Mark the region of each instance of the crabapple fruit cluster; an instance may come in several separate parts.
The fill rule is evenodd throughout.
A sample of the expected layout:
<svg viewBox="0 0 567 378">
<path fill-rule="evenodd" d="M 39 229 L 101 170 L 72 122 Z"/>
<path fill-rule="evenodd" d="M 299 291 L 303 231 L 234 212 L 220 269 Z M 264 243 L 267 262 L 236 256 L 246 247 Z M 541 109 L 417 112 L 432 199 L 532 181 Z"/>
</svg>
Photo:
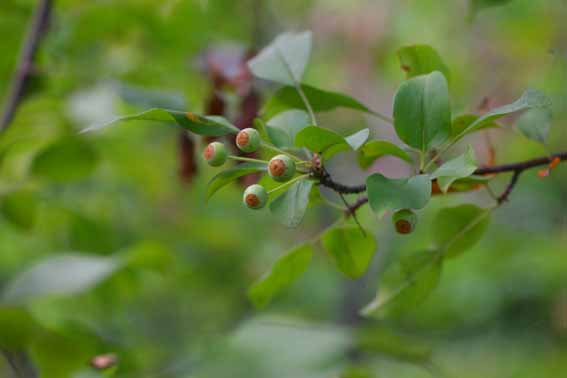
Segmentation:
<svg viewBox="0 0 567 378">
<path fill-rule="evenodd" d="M 296 172 L 296 165 L 293 158 L 289 155 L 285 153 L 280 153 L 266 162 L 268 175 L 275 181 L 281 183 L 287 182 L 293 178 Z M 210 165 L 214 167 L 222 166 L 228 159 L 239 160 L 251 160 L 256 161 L 256 159 L 244 158 L 229 155 L 227 148 L 223 143 L 216 141 L 207 145 L 203 153 L 204 160 Z M 248 153 L 256 152 L 262 146 L 262 139 L 259 132 L 252 128 L 247 128 L 242 130 L 236 135 L 235 142 L 236 146 L 243 152 Z M 269 193 L 263 185 L 255 184 L 247 187 L 243 194 L 243 201 L 244 205 L 251 209 L 261 209 L 267 204 L 269 197 Z"/>
</svg>

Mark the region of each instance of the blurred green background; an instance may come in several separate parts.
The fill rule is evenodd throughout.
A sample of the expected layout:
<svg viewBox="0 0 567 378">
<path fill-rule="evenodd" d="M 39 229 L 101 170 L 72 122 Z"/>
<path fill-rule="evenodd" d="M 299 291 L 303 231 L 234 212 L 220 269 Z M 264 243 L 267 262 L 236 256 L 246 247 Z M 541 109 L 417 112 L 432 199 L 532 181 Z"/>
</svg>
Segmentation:
<svg viewBox="0 0 567 378">
<path fill-rule="evenodd" d="M 260 48 L 282 31 L 312 29 L 316 45 L 305 82 L 324 88 L 345 91 L 381 112 L 391 114 L 392 95 L 404 76 L 395 54 L 399 47 L 423 42 L 436 48 L 451 70 L 450 85 L 455 112 L 476 112 L 482 102 L 491 106 L 512 102 L 527 87 L 542 89 L 554 99 L 555 123 L 547 150 L 511 130 L 486 132 L 469 138 L 486 162 L 487 140 L 495 146 L 497 162 L 509 162 L 567 149 L 567 133 L 564 127 L 567 97 L 567 3 L 561 0 L 464 1 L 406 0 L 161 0 L 56 0 L 49 28 L 36 57 L 36 74 L 9 128 L 0 134 L 0 287 L 6 294 L 18 290 L 16 276 L 47 259 L 71 253 L 91 257 L 105 264 L 126 261 L 91 287 L 61 296 L 38 295 L 16 304 L 4 300 L 0 306 L 0 347 L 9 358 L 0 360 L 0 377 L 10 377 L 14 373 L 7 360 L 31 361 L 42 377 L 430 377 L 561 377 L 567 370 L 567 169 L 559 167 L 543 180 L 534 171 L 524 174 L 509 203 L 497 211 L 482 242 L 464 256 L 445 265 L 440 286 L 428 300 L 395 317 L 372 321 L 358 319 L 354 314 L 374 297 L 379 277 L 394 257 L 410 248 L 427 248 L 429 219 L 440 206 L 464 201 L 486 204 L 490 199 L 482 192 L 437 198 L 423 215 L 417 233 L 408 238 L 394 235 L 390 224 L 363 212 L 361 220 L 376 233 L 380 249 L 368 274 L 357 282 L 345 279 L 321 250 L 302 279 L 262 312 L 253 309 L 246 296 L 247 287 L 263 273 L 283 250 L 311 237 L 339 216 L 333 209 L 313 208 L 300 230 L 285 230 L 266 212 L 248 212 L 240 202 L 242 187 L 237 184 L 223 190 L 206 205 L 206 183 L 217 172 L 197 158 L 195 174 L 180 178 L 179 130 L 149 122 L 126 123 L 95 134 L 78 134 L 84 127 L 156 105 L 205 113 L 212 88 L 211 75 L 204 71 L 207 53 L 227 44 L 246 50 Z M 0 7 L 0 99 L 5 102 L 28 23 L 37 0 L 1 0 Z M 350 110 L 323 114 L 321 122 L 330 128 L 352 130 L 367 124 L 375 137 L 395 139 L 391 127 Z M 330 169 L 344 182 L 360 183 L 365 174 L 355 167 L 355 156 L 341 155 L 330 162 Z M 119 358 L 115 368 L 99 371 L 88 366 L 93 356 L 113 353 Z M 403 177 L 403 168 L 386 158 L 371 169 Z M 255 82 L 264 98 L 275 89 Z M 226 103 L 238 101 L 236 93 L 226 93 Z M 79 271 L 50 273 L 56 275 L 86 274 Z M 193 147 L 199 152 L 203 142 L 195 138 Z M 495 186 L 507 184 L 503 177 Z"/>
</svg>

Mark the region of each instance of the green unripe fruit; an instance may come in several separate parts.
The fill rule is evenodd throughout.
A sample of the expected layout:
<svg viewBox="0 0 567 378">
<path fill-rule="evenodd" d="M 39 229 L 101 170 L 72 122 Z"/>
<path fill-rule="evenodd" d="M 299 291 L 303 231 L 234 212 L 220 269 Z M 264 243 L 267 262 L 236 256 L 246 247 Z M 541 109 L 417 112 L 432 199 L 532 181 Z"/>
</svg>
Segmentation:
<svg viewBox="0 0 567 378">
<path fill-rule="evenodd" d="M 294 162 L 289 156 L 282 154 L 277 155 L 270 160 L 268 166 L 268 172 L 271 178 L 276 181 L 281 182 L 287 181 L 293 177 L 295 173 L 296 167 Z"/>
<path fill-rule="evenodd" d="M 209 165 L 216 167 L 223 165 L 226 161 L 228 157 L 228 153 L 226 148 L 223 143 L 217 142 L 212 142 L 206 147 L 202 155 Z"/>
<path fill-rule="evenodd" d="M 255 185 L 248 186 L 245 190 L 243 196 L 243 201 L 246 206 L 251 209 L 259 209 L 263 208 L 266 204 L 268 199 L 268 195 L 265 189 L 262 185 L 254 184 Z"/>
<path fill-rule="evenodd" d="M 392 217 L 392 221 L 394 225 L 397 232 L 401 234 L 409 234 L 414 231 L 417 223 L 417 215 L 412 210 L 408 209 L 403 209 L 395 212 Z"/>
<path fill-rule="evenodd" d="M 237 134 L 236 139 L 236 144 L 239 149 L 244 152 L 248 153 L 255 152 L 259 148 L 261 143 L 261 139 L 260 135 L 258 131 L 252 128 L 247 128 L 242 130 Z"/>
</svg>

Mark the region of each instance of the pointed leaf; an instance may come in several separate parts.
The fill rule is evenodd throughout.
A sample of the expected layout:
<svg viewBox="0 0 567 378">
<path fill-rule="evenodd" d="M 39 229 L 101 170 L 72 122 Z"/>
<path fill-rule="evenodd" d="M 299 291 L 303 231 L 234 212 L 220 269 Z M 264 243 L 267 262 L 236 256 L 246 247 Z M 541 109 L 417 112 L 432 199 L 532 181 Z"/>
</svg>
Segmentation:
<svg viewBox="0 0 567 378">
<path fill-rule="evenodd" d="M 48 258 L 18 275 L 6 285 L 2 298 L 6 301 L 12 303 L 23 303 L 35 298 L 50 295 L 71 295 L 85 291 L 97 284 L 122 267 L 122 262 L 114 257 L 105 257 L 74 254 L 68 254 Z"/>
<path fill-rule="evenodd" d="M 366 271 L 377 249 L 377 244 L 375 238 L 366 230 L 363 232 L 360 228 L 353 226 L 333 227 L 322 235 L 321 240 L 324 247 L 333 258 L 339 270 L 344 274 L 351 278 L 357 278 L 363 275 Z"/>
<path fill-rule="evenodd" d="M 367 128 L 359 131 L 351 135 L 344 138 L 347 143 L 352 149 L 356 151 L 357 150 L 366 142 L 369 136 L 369 129 Z"/>
<path fill-rule="evenodd" d="M 546 144 L 551 126 L 552 116 L 552 112 L 551 107 L 542 107 L 538 108 L 534 108 L 527 111 L 522 115 L 518 121 L 517 126 L 524 136 L 537 142 L 544 144 Z"/>
<path fill-rule="evenodd" d="M 391 142 L 383 140 L 372 140 L 365 144 L 359 151 L 358 160 L 360 166 L 365 169 L 369 167 L 377 160 L 384 156 L 395 156 L 409 163 L 413 163 L 409 154 L 404 150 L 395 144 Z"/>
<path fill-rule="evenodd" d="M 266 127 L 267 134 L 274 145 L 281 148 L 288 148 L 293 146 L 297 134 L 311 123 L 308 113 L 302 110 L 290 110 L 279 114 L 268 121 Z"/>
<path fill-rule="evenodd" d="M 451 138 L 454 138 L 466 129 L 480 118 L 480 116 L 472 114 L 464 114 L 454 118 L 451 125 Z M 488 128 L 498 128 L 502 127 L 497 123 L 493 122 L 482 123 L 481 127 L 476 129 L 476 131 L 482 130 Z"/>
<path fill-rule="evenodd" d="M 474 151 L 470 145 L 469 145 L 466 152 L 458 157 L 446 162 L 434 171 L 431 175 L 431 179 L 437 179 L 439 186 L 444 193 L 446 193 L 452 183 L 458 179 L 464 178 L 472 175 L 477 168 L 477 163 Z"/>
<path fill-rule="evenodd" d="M 309 201 L 309 197 L 313 183 L 311 180 L 304 179 L 295 183 L 285 192 L 270 203 L 270 210 L 280 221 L 284 225 L 291 228 L 297 227 L 302 222 L 308 206 Z"/>
<path fill-rule="evenodd" d="M 260 78 L 277 82 L 287 85 L 296 85 L 302 81 L 302 77 L 310 57 L 312 41 L 312 35 L 310 31 L 306 31 L 301 33 L 284 33 L 277 37 L 269 46 L 265 48 L 248 63 L 250 69 L 253 74 Z"/>
<path fill-rule="evenodd" d="M 170 110 L 159 108 L 154 108 L 135 115 L 125 116 L 117 118 L 107 123 L 92 126 L 82 131 L 85 132 L 95 131 L 122 122 L 139 120 L 154 121 L 170 123 L 174 123 L 183 128 L 187 129 L 196 134 L 207 136 L 220 136 L 232 133 L 236 133 L 240 130 L 233 125 L 224 118 L 219 116 L 201 116 L 191 112 L 185 112 Z"/>
<path fill-rule="evenodd" d="M 450 77 L 449 69 L 435 49 L 428 45 L 414 45 L 410 46 L 405 46 L 398 50 L 398 56 L 401 67 L 406 73 L 408 79 L 416 76 L 428 74 L 437 71 L 441 72 L 448 81 Z"/>
<path fill-rule="evenodd" d="M 272 267 L 270 271 L 265 274 L 249 288 L 248 295 L 256 307 L 261 308 L 266 306 L 272 299 L 275 296 L 287 288 L 305 272 L 312 258 L 313 250 L 311 244 L 304 244 L 295 248 L 278 259 Z"/>
<path fill-rule="evenodd" d="M 415 77 L 401 84 L 394 98 L 394 124 L 396 132 L 400 139 L 410 146 L 422 151 L 426 151 L 443 143 L 449 136 L 451 120 L 451 114 L 447 81 L 441 72 L 436 71 L 431 74 Z"/>
<path fill-rule="evenodd" d="M 487 127 L 488 124 L 502 117 L 515 112 L 535 108 L 551 108 L 550 100 L 542 92 L 528 88 L 518 100 L 510 104 L 493 109 L 485 114 L 469 125 L 452 139 L 457 140 L 461 138 L 465 135 L 483 128 Z"/>
<path fill-rule="evenodd" d="M 490 221 L 490 209 L 483 209 L 471 204 L 460 205 L 460 206 L 441 209 L 435 218 L 433 225 L 433 234 L 434 240 L 445 256 L 450 257 L 456 256 L 474 246 L 480 240 Z"/>
<path fill-rule="evenodd" d="M 245 163 L 239 164 L 232 168 L 226 170 L 214 176 L 210 181 L 208 185 L 207 192 L 207 201 L 219 190 L 233 181 L 241 177 L 252 173 L 266 171 L 267 165 L 263 163 L 251 162 L 247 162 Z"/>
<path fill-rule="evenodd" d="M 341 93 L 323 90 L 309 85 L 301 85 L 302 88 L 314 112 L 323 112 L 332 110 L 338 108 L 345 108 L 369 113 L 373 112 L 357 100 L 347 95 Z M 307 110 L 304 103 L 295 87 L 290 86 L 286 86 L 279 89 L 267 102 L 264 106 L 261 112 L 262 116 L 266 119 L 270 119 L 280 113 L 292 109 L 298 109 Z"/>
<path fill-rule="evenodd" d="M 401 284 L 393 290 L 388 290 L 382 287 L 374 300 L 361 310 L 361 314 L 365 316 L 379 316 L 387 312 L 394 313 L 401 312 L 418 305 L 423 302 L 438 285 L 440 279 L 442 266 L 442 255 L 437 251 L 419 251 L 403 258 L 400 262 Z"/>
<path fill-rule="evenodd" d="M 370 206 L 374 212 L 379 213 L 385 210 L 412 209 L 422 209 L 428 202 L 431 195 L 431 178 L 427 175 L 420 175 L 404 179 L 390 179 L 378 173 L 368 176 L 366 182 L 369 201 Z"/>
<path fill-rule="evenodd" d="M 298 147 L 304 147 L 312 151 L 321 154 L 326 160 L 339 152 L 358 148 L 367 138 L 369 133 L 369 129 L 364 129 L 350 136 L 345 138 L 331 130 L 315 126 L 309 126 L 298 133 L 295 139 L 295 145 Z"/>
<path fill-rule="evenodd" d="M 97 153 L 94 149 L 86 140 L 76 137 L 65 137 L 50 145 L 34 157 L 31 166 L 31 172 L 36 176 L 59 182 L 67 182 L 81 179 L 90 175 L 95 169 L 98 159 Z"/>
</svg>

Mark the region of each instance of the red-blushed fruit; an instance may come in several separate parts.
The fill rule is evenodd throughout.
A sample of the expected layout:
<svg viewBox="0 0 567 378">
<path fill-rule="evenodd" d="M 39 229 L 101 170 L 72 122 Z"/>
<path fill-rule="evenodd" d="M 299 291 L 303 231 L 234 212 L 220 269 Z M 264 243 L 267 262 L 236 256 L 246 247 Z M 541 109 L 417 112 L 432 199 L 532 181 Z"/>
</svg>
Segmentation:
<svg viewBox="0 0 567 378">
<path fill-rule="evenodd" d="M 287 181 L 293 177 L 296 171 L 296 167 L 293 159 L 286 155 L 281 154 L 275 156 L 269 161 L 268 168 L 268 172 L 271 178 L 276 181 L 281 182 Z"/>
<path fill-rule="evenodd" d="M 223 165 L 226 161 L 228 157 L 228 153 L 226 148 L 223 143 L 217 142 L 212 142 L 206 147 L 202 155 L 209 165 L 216 167 Z"/>
<path fill-rule="evenodd" d="M 395 227 L 396 231 L 401 234 L 409 234 L 414 231 L 417 223 L 417 215 L 412 210 L 408 209 L 403 209 L 395 212 L 392 216 L 392 221 Z"/>
<path fill-rule="evenodd" d="M 252 128 L 247 128 L 242 130 L 237 134 L 236 139 L 236 144 L 239 149 L 244 152 L 248 153 L 255 152 L 259 148 L 261 143 L 261 139 L 260 135 L 258 131 Z"/>
<path fill-rule="evenodd" d="M 254 184 L 255 185 L 248 186 L 245 190 L 243 196 L 243 202 L 248 208 L 253 209 L 259 209 L 263 208 L 266 204 L 268 200 L 268 195 L 266 189 L 262 185 Z"/>
</svg>

